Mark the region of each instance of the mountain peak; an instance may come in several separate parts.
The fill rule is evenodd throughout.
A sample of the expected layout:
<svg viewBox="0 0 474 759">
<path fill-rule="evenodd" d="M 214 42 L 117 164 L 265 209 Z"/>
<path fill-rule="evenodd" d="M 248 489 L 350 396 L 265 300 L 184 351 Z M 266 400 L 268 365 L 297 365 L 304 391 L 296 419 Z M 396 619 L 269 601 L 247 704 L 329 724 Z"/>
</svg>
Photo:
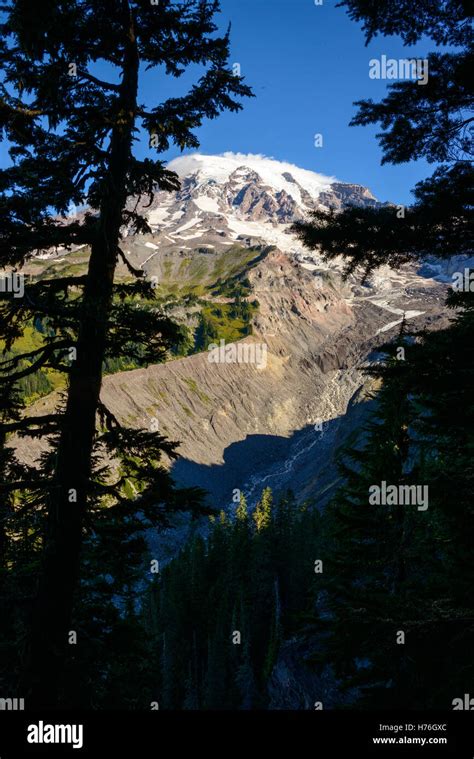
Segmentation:
<svg viewBox="0 0 474 759">
<path fill-rule="evenodd" d="M 257 174 L 265 185 L 278 192 L 283 190 L 299 204 L 302 200 L 300 187 L 314 200 L 318 199 L 320 193 L 329 189 L 336 179 L 332 177 L 301 168 L 293 164 L 262 155 L 226 152 L 220 155 L 206 155 L 197 153 L 177 158 L 171 161 L 168 165 L 169 169 L 176 172 L 181 177 L 197 174 L 202 184 L 211 179 L 218 184 L 226 184 L 232 175 L 235 180 L 240 173 L 243 182 L 246 178 L 246 172 Z"/>
<path fill-rule="evenodd" d="M 359 185 L 342 183 L 332 177 L 301 168 L 290 163 L 259 155 L 226 152 L 221 155 L 208 155 L 196 153 L 176 158 L 168 164 L 168 168 L 177 173 L 181 181 L 181 189 L 172 193 L 157 191 L 150 206 L 144 197 L 142 210 L 147 216 L 152 236 L 144 242 L 135 241 L 135 246 L 143 245 L 143 265 L 167 249 L 178 247 L 183 253 L 202 248 L 220 250 L 237 243 L 246 247 L 261 244 L 275 246 L 285 252 L 302 253 L 302 245 L 290 229 L 295 221 L 307 218 L 316 209 L 342 208 L 348 205 L 375 205 L 377 201 L 366 188 Z"/>
</svg>

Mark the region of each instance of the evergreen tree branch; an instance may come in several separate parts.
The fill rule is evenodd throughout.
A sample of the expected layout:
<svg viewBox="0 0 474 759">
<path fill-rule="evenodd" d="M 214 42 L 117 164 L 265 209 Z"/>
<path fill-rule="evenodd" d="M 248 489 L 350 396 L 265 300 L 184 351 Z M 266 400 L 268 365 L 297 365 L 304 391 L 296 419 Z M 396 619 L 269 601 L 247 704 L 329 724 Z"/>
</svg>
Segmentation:
<svg viewBox="0 0 474 759">
<path fill-rule="evenodd" d="M 139 279 L 143 278 L 145 276 L 145 272 L 143 270 L 135 268 L 130 262 L 125 254 L 119 246 L 117 249 L 120 258 L 125 265 L 128 270 L 131 274 Z"/>
</svg>

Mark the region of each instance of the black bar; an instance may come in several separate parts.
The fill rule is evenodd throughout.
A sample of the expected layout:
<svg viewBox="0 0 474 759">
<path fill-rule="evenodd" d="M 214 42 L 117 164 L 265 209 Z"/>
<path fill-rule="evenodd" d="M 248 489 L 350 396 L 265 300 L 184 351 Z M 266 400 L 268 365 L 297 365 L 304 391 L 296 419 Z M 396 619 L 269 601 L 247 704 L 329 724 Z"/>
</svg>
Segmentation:
<svg viewBox="0 0 474 759">
<path fill-rule="evenodd" d="M 304 757 L 311 759 L 330 759 L 337 756 L 358 757 L 455 757 L 459 759 L 474 759 L 474 712 L 433 712 L 275 711 L 231 712 L 222 711 L 176 712 L 158 710 L 147 712 L 38 712 L 34 711 L 0 712 L 0 759 L 41 756 L 53 757 L 127 757 L 139 759 L 179 756 L 185 751 L 220 757 L 238 750 L 242 759 L 261 750 L 267 758 L 270 750 L 278 751 L 277 756 Z M 80 733 L 71 729 L 57 732 L 48 725 L 82 726 L 82 747 L 73 748 L 71 743 L 28 743 L 27 737 L 48 739 L 65 737 L 79 745 Z"/>
</svg>

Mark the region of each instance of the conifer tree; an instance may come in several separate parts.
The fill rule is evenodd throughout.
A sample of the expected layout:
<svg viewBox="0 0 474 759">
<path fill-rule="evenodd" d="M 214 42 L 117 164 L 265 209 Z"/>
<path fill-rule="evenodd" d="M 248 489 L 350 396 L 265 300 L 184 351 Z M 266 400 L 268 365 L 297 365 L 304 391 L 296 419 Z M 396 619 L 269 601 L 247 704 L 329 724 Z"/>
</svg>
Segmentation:
<svg viewBox="0 0 474 759">
<path fill-rule="evenodd" d="M 291 497 L 275 503 L 280 530 L 288 536 L 288 543 L 280 542 L 272 525 L 259 531 L 254 521 L 245 516 L 245 507 L 239 510 L 244 519 L 214 519 L 206 542 L 192 537 L 184 546 L 179 556 L 168 564 L 159 583 L 152 588 L 153 606 L 160 603 L 161 613 L 156 615 L 151 625 L 155 642 L 166 640 L 166 656 L 161 657 L 158 681 L 162 690 L 162 701 L 166 708 L 192 708 L 193 703 L 204 709 L 244 709 L 265 708 L 268 703 L 267 685 L 278 656 L 280 645 L 288 631 L 297 629 L 292 618 L 294 607 L 291 596 L 295 589 L 295 585 L 283 582 L 284 575 L 294 577 L 300 572 L 302 544 L 292 545 L 297 524 L 310 556 L 315 549 L 317 522 L 308 518 L 309 511 L 290 510 Z M 299 611 L 306 614 L 310 612 L 312 577 L 309 560 L 300 575 L 301 585 L 298 591 L 301 604 Z M 270 507 L 272 493 L 267 487 L 260 498 Z M 169 639 L 181 642 L 171 648 Z M 179 587 L 180 591 L 171 595 L 171 590 Z M 238 509 L 246 501 L 242 496 Z M 187 586 L 180 585 L 188 577 Z"/>
<path fill-rule="evenodd" d="M 472 293 L 467 291 L 451 294 L 446 304 L 459 310 L 450 328 L 406 337 L 406 361 L 396 361 L 394 347 L 384 347 L 392 358 L 370 371 L 384 382 L 377 399 L 377 412 L 364 444 L 346 453 L 343 465 L 346 484 L 329 508 L 330 536 L 322 584 L 330 596 L 320 606 L 319 630 L 328 635 L 329 649 L 314 656 L 317 660 L 329 656 L 348 685 L 358 685 L 364 704 L 381 706 L 450 708 L 453 693 L 463 691 L 472 675 L 468 650 L 474 636 L 472 604 L 461 606 L 458 601 L 465 590 L 464 577 L 471 577 L 468 545 L 472 544 L 472 510 L 466 494 L 472 491 L 471 435 L 466 428 L 471 406 L 466 396 L 471 377 L 472 358 L 467 346 L 473 344 Z M 472 90 L 468 82 L 473 40 L 467 4 L 448 1 L 418 5 L 402 0 L 395 9 L 391 0 L 368 4 L 365 0 L 342 0 L 352 19 L 362 21 L 368 42 L 377 34 L 399 34 L 407 45 L 426 37 L 450 49 L 428 55 L 428 83 L 421 87 L 414 80 L 392 84 L 382 102 L 361 101 L 353 125 L 380 124 L 383 162 L 399 163 L 422 158 L 439 165 L 431 177 L 415 186 L 415 203 L 409 207 L 348 208 L 341 213 L 316 212 L 310 221 L 296 224 L 296 231 L 307 246 L 320 249 L 328 261 L 341 253 L 347 260 L 346 273 L 356 272 L 360 266 L 365 277 L 382 263 L 396 267 L 434 255 L 443 258 L 472 251 Z M 412 484 L 429 488 L 428 510 L 370 503 L 367 489 L 383 480 L 401 485 Z M 405 643 L 397 646 L 396 631 L 405 633 Z"/>
<path fill-rule="evenodd" d="M 245 497 L 243 493 L 240 493 L 239 504 L 236 511 L 236 518 L 238 522 L 243 523 L 247 522 L 248 516 L 248 511 L 247 502 Z"/>
<path fill-rule="evenodd" d="M 270 526 L 272 517 L 272 496 L 271 489 L 267 487 L 262 493 L 261 498 L 257 504 L 253 514 L 253 518 L 258 532 L 267 528 Z"/>
<path fill-rule="evenodd" d="M 378 34 L 387 35 L 400 34 L 405 44 L 414 44 L 423 37 L 431 38 L 434 43 L 451 46 L 449 52 L 433 52 L 428 55 L 428 82 L 421 87 L 415 80 L 392 83 L 388 94 L 379 104 L 370 100 L 356 101 L 359 111 L 350 123 L 354 126 L 380 124 L 382 131 L 378 136 L 383 152 L 383 163 L 397 164 L 424 158 L 429 162 L 440 164 L 430 178 L 419 183 L 414 190 L 415 203 L 405 208 L 392 205 L 365 208 L 349 207 L 340 213 L 316 211 L 310 220 L 296 223 L 295 230 L 304 244 L 320 251 L 328 261 L 342 254 L 346 258 L 348 274 L 361 266 L 366 275 L 382 264 L 394 266 L 433 255 L 444 258 L 472 251 L 473 236 L 472 215 L 473 175 L 472 161 L 473 95 L 470 80 L 473 52 L 473 33 L 467 3 L 448 0 L 414 6 L 409 0 L 398 2 L 395 10 L 392 0 L 369 2 L 362 0 L 341 0 L 351 18 L 363 24 L 367 43 Z"/>
<path fill-rule="evenodd" d="M 150 148 L 162 153 L 173 144 L 181 149 L 199 146 L 194 132 L 205 118 L 216 118 L 222 110 L 239 110 L 238 98 L 251 92 L 228 67 L 229 35 L 218 36 L 214 18 L 220 7 L 216 0 L 161 0 L 157 5 L 144 0 L 81 0 L 66 3 L 47 0 L 38 15 L 27 1 L 7 1 L 2 10 L 0 65 L 4 73 L 0 87 L 0 129 L 10 144 L 11 166 L 0 172 L 0 207 L 5 221 L 0 238 L 1 266 L 18 266 L 38 250 L 85 245 L 90 252 L 86 276 L 49 279 L 35 283 L 21 303 L 2 298 L 1 328 L 8 348 L 35 316 L 50 319 L 50 331 L 40 348 L 3 364 L 2 371 L 9 383 L 46 366 L 67 373 L 68 383 L 65 406 L 43 420 L 23 418 L 17 427 L 34 434 L 50 434 L 56 455 L 52 471 L 41 479 L 48 518 L 39 591 L 22 689 L 31 704 L 57 705 L 59 683 L 77 584 L 83 529 L 97 502 L 106 496 L 118 505 L 116 515 L 119 520 L 124 480 L 103 479 L 97 456 L 97 416 L 100 412 L 107 432 L 102 444 L 121 458 L 127 476 L 143 479 L 142 504 L 166 504 L 171 493 L 158 463 L 162 450 L 173 450 L 156 434 L 122 429 L 99 401 L 104 359 L 117 356 L 135 342 L 148 346 L 146 361 L 158 361 L 178 334 L 168 320 L 128 304 L 124 296 L 150 294 L 151 285 L 129 263 L 120 243 L 125 234 L 149 231 L 142 205 L 128 198 L 152 197 L 155 189 L 176 190 L 180 183 L 160 160 L 136 158 L 134 146 L 140 127 L 149 133 Z M 147 107 L 139 99 L 139 79 L 144 67 L 178 78 L 194 63 L 205 71 L 188 93 Z M 132 287 L 114 284 L 114 275 L 119 259 L 138 280 Z M 65 218 L 71 205 L 87 208 L 83 216 Z M 37 479 L 33 484 L 15 481 L 11 489 L 40 486 Z M 149 462 L 141 468 L 137 461 L 149 447 Z M 20 362 L 29 360 L 30 368 L 17 370 Z M 71 347 L 75 359 L 68 365 Z"/>
</svg>

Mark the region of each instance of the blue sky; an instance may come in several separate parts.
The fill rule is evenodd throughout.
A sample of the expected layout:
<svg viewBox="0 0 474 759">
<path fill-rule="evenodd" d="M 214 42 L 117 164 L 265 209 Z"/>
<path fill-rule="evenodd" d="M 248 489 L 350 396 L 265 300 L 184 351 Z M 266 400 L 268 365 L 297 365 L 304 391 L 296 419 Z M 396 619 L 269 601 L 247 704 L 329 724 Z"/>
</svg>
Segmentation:
<svg viewBox="0 0 474 759">
<path fill-rule="evenodd" d="M 263 154 L 347 181 L 367 185 L 379 199 L 403 203 L 411 202 L 410 190 L 417 181 L 431 174 L 434 169 L 423 161 L 395 166 L 381 164 L 381 152 L 375 137 L 378 127 L 349 127 L 348 123 L 355 112 L 353 100 L 364 98 L 380 99 L 385 94 L 387 82 L 369 79 L 369 60 L 384 54 L 391 58 L 424 57 L 434 45 L 431 41 L 407 49 L 396 37 L 377 37 L 367 48 L 360 26 L 349 19 L 344 9 L 336 7 L 336 0 L 323 0 L 323 6 L 316 6 L 313 0 L 221 0 L 223 26 L 231 21 L 232 63 L 238 62 L 248 84 L 252 86 L 256 97 L 244 102 L 244 110 L 237 114 L 223 114 L 215 121 L 205 123 L 199 133 L 201 144 L 200 152 L 213 154 L 228 151 Z M 151 102 L 160 86 L 154 73 L 147 79 L 143 92 L 146 101 Z M 314 147 L 315 133 L 323 134 L 323 147 Z M 178 155 L 175 149 L 168 157 Z"/>
<path fill-rule="evenodd" d="M 417 181 L 431 174 L 435 168 L 423 161 L 395 166 L 381 166 L 381 152 L 375 136 L 378 127 L 348 127 L 349 122 L 355 111 L 353 100 L 365 98 L 382 99 L 388 82 L 369 78 L 369 60 L 384 55 L 390 58 L 424 57 L 433 47 L 431 40 L 406 49 L 396 37 L 378 37 L 367 47 L 359 25 L 349 20 L 344 9 L 335 7 L 337 0 L 323 0 L 323 5 L 315 5 L 315 0 L 222 0 L 219 22 L 224 30 L 231 21 L 231 63 L 239 63 L 242 74 L 255 93 L 255 98 L 244 100 L 244 110 L 236 114 L 224 113 L 218 119 L 205 123 L 197 134 L 201 143 L 200 152 L 214 154 L 230 151 L 262 154 L 347 181 L 367 185 L 380 200 L 408 204 L 412 200 L 410 191 Z M 149 108 L 167 98 L 182 95 L 201 73 L 195 67 L 178 80 L 165 78 L 162 70 L 142 71 L 140 98 Z M 148 137 L 136 148 L 139 156 L 149 155 Z M 7 144 L 0 144 L 0 166 L 8 163 Z M 314 147 L 314 134 L 322 134 L 323 147 Z M 100 65 L 96 73 L 105 78 L 112 74 Z M 163 158 L 170 159 L 180 154 L 173 148 Z"/>
</svg>

